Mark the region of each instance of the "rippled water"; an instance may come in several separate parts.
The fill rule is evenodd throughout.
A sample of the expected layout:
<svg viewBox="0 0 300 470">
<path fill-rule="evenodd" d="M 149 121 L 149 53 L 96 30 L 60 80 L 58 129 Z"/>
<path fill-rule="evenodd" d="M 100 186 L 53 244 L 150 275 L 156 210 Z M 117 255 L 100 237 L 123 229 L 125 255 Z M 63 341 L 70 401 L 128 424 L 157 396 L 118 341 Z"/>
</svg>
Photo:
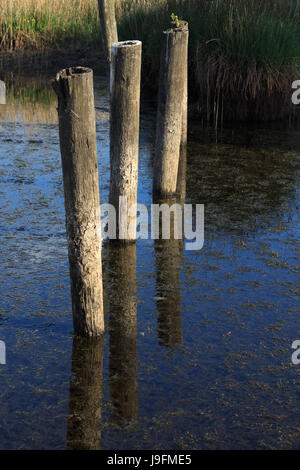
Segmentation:
<svg viewBox="0 0 300 470">
<path fill-rule="evenodd" d="M 63 195 L 55 97 L 47 81 L 34 78 L 25 82 L 21 78 L 8 88 L 7 106 L 0 106 L 0 231 L 1 254 L 0 339 L 6 342 L 8 364 L 0 366 L 0 448 L 5 449 L 54 449 L 77 448 L 126 449 L 185 449 L 298 448 L 300 433 L 298 416 L 300 367 L 291 363 L 291 343 L 300 336 L 299 305 L 300 125 L 255 128 L 235 127 L 216 133 L 191 122 L 187 159 L 186 179 L 181 181 L 186 188 L 186 203 L 205 203 L 205 244 L 201 251 L 185 251 L 180 241 L 139 240 L 136 246 L 118 249 L 105 242 L 103 247 L 106 329 L 105 342 L 73 339 Z M 96 78 L 95 86 L 101 201 L 107 203 L 109 178 L 109 147 L 108 104 L 105 82 Z M 140 148 L 139 202 L 151 205 L 152 164 L 155 111 L 150 103 L 144 102 L 142 112 Z"/>
</svg>

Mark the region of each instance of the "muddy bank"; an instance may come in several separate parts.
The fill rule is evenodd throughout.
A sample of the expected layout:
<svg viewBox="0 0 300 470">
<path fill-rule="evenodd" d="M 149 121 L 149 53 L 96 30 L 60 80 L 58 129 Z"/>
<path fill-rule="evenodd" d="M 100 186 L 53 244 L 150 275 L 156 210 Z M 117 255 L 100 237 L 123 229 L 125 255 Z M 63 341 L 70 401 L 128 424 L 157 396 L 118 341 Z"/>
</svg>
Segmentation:
<svg viewBox="0 0 300 470">
<path fill-rule="evenodd" d="M 51 75 L 56 73 L 63 68 L 76 65 L 80 65 L 92 68 L 97 75 L 105 75 L 106 71 L 105 66 L 105 61 L 102 49 L 96 50 L 81 48 L 74 51 L 68 51 L 48 50 L 40 52 L 36 51 L 2 53 L 0 56 L 0 76 L 9 72 L 25 75 L 30 75 L 40 73 Z"/>
<path fill-rule="evenodd" d="M 244 122 L 248 124 L 263 121 L 287 121 L 300 118 L 300 107 L 292 104 L 291 99 L 292 91 L 288 85 L 285 93 L 278 93 L 272 98 L 265 94 L 253 100 L 243 99 L 242 97 L 234 98 L 228 95 L 211 102 L 212 91 L 217 94 L 217 86 L 213 86 L 214 80 L 212 76 L 210 88 L 206 89 L 206 84 L 197 88 L 194 82 L 193 72 L 189 70 L 189 102 L 188 113 L 191 120 L 200 121 L 206 125 L 210 123 L 217 127 L 222 127 L 223 123 Z M 41 75 L 52 77 L 60 70 L 64 68 L 78 65 L 92 68 L 95 75 L 107 77 L 105 57 L 101 46 L 97 49 L 87 48 L 79 48 L 75 51 L 70 49 L 65 51 L 52 49 L 41 51 L 9 52 L 0 54 L 0 79 L 15 82 L 15 77 L 20 75 L 23 77 L 35 75 Z M 141 88 L 142 98 L 156 102 L 157 98 L 157 84 L 148 73 L 149 69 L 146 65 L 142 72 L 142 79 Z"/>
</svg>

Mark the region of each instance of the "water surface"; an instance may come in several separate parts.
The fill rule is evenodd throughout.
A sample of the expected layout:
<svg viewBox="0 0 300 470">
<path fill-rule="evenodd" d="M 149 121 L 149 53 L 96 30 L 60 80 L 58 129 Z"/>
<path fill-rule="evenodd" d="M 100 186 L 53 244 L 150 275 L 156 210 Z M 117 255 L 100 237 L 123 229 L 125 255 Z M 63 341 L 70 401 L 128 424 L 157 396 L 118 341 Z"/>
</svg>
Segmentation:
<svg viewBox="0 0 300 470">
<path fill-rule="evenodd" d="M 300 125 L 226 128 L 216 133 L 191 122 L 187 158 L 186 176 L 181 181 L 186 203 L 205 204 L 205 244 L 201 251 L 185 251 L 181 241 L 138 240 L 137 245 L 119 250 L 107 243 L 103 247 L 106 327 L 105 343 L 73 338 L 62 181 L 55 98 L 48 80 L 34 77 L 26 80 L 19 78 L 8 86 L 7 106 L 0 106 L 0 260 L 1 266 L 0 339 L 6 342 L 8 364 L 0 366 L 0 448 L 5 449 L 63 449 L 67 448 L 122 449 L 230 449 L 299 448 L 299 389 L 300 367 L 291 364 L 291 344 L 299 335 L 299 305 Z M 153 143 L 155 127 L 155 110 L 150 102 L 142 105 L 138 199 L 142 204 L 151 205 Z M 105 82 L 96 77 L 95 88 L 101 202 L 108 202 L 109 176 L 109 139 L 108 102 Z"/>
</svg>

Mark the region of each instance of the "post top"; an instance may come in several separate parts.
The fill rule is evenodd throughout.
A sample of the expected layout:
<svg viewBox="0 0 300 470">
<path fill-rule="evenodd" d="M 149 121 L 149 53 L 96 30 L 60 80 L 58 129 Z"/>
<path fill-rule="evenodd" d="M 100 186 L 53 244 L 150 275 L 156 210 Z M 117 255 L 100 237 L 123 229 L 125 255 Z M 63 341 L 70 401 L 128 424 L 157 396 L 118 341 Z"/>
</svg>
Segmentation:
<svg viewBox="0 0 300 470">
<path fill-rule="evenodd" d="M 112 48 L 119 48 L 134 47 L 139 46 L 143 43 L 141 41 L 137 40 L 125 40 L 127 41 L 122 41 L 112 44 Z"/>
<path fill-rule="evenodd" d="M 188 31 L 188 22 L 184 20 L 180 20 L 176 21 L 172 21 L 171 23 L 171 27 L 163 32 L 165 34 L 167 34 L 179 32 L 183 32 Z"/>
<path fill-rule="evenodd" d="M 92 69 L 87 67 L 79 66 L 75 66 L 77 67 L 71 67 L 63 69 L 59 72 L 57 73 L 56 77 L 57 81 L 59 78 L 66 78 L 72 76 L 81 75 L 87 73 L 92 73 Z"/>
</svg>

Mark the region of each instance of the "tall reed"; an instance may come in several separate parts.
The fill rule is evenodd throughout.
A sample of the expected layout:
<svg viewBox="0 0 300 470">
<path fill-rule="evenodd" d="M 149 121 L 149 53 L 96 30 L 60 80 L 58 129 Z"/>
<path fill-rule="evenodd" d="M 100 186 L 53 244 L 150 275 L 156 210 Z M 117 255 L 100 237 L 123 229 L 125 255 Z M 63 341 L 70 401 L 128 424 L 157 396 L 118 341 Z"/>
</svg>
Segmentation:
<svg viewBox="0 0 300 470">
<path fill-rule="evenodd" d="M 290 111 L 290 94 L 292 79 L 299 78 L 300 36 L 300 0 L 116 0 L 119 39 L 140 39 L 143 43 L 143 86 L 156 93 L 162 30 L 168 27 L 172 13 L 189 22 L 190 35 L 189 65 L 191 108 L 209 121 L 224 119 L 275 119 L 283 116 Z M 91 49 L 101 47 L 97 0 L 0 0 L 0 51 L 31 50 L 43 51 L 50 48 L 74 51 L 83 47 Z"/>
<path fill-rule="evenodd" d="M 121 38 L 128 36 L 142 40 L 144 47 L 144 81 L 148 80 L 149 86 L 155 85 L 159 62 L 161 31 L 168 26 L 172 12 L 190 23 L 190 47 L 189 56 L 190 78 L 190 95 L 195 103 L 194 110 L 209 121 L 219 119 L 276 119 L 284 116 L 291 108 L 290 94 L 292 81 L 299 74 L 300 40 L 300 0 L 294 0 L 129 0 L 125 1 L 119 11 L 119 31 Z"/>
<path fill-rule="evenodd" d="M 5 51 L 10 51 L 22 49 L 35 49 L 40 50 L 51 47 L 56 48 L 63 44 L 72 47 L 84 44 L 93 44 L 100 43 L 100 34 L 97 4 L 96 0 L 1 0 L 0 7 L 0 50 Z"/>
</svg>

